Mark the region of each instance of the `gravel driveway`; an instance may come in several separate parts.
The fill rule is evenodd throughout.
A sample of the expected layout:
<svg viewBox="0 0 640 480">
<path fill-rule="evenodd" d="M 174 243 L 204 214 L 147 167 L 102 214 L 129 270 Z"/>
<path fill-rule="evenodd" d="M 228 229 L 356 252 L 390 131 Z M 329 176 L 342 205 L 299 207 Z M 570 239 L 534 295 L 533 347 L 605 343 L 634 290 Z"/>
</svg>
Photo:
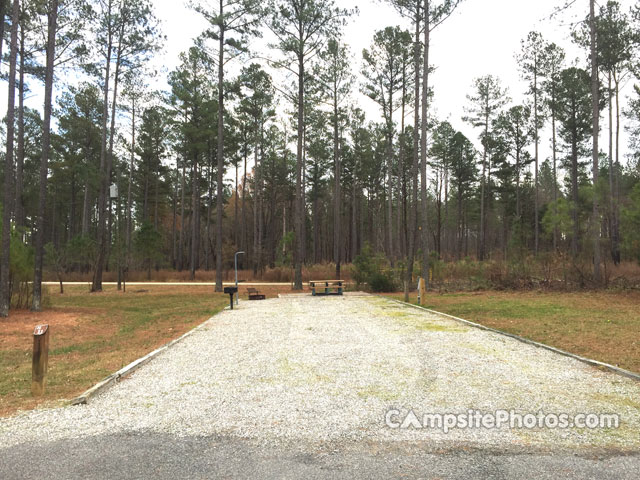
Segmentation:
<svg viewBox="0 0 640 480">
<path fill-rule="evenodd" d="M 218 437 L 243 439 L 274 448 L 288 444 L 320 445 L 330 443 L 388 446 L 417 445 L 428 451 L 481 449 L 507 453 L 540 452 L 640 451 L 640 383 L 527 344 L 378 297 L 367 296 L 317 297 L 288 296 L 261 302 L 242 302 L 235 311 L 225 311 L 208 321 L 204 327 L 83 406 L 25 412 L 0 421 L 0 451 L 32 442 L 56 442 L 108 435 L 147 433 L 182 438 Z M 620 428 L 598 429 L 455 428 L 447 433 L 435 428 L 389 428 L 384 417 L 391 408 L 398 412 L 393 418 L 403 419 L 409 409 L 418 414 L 445 413 L 462 414 L 474 409 L 488 414 L 500 409 L 517 413 L 586 414 L 618 413 Z"/>
</svg>

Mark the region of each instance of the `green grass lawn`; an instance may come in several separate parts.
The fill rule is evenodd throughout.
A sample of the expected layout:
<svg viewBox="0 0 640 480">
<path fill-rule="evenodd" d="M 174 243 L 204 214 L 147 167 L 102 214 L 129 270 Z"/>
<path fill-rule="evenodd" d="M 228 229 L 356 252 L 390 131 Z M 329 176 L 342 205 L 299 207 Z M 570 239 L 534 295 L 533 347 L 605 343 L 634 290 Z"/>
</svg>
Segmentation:
<svg viewBox="0 0 640 480">
<path fill-rule="evenodd" d="M 584 356 L 615 365 L 640 373 L 640 292 L 495 292 L 482 292 L 442 294 L 428 293 L 425 307 L 521 336 Z M 410 297 L 411 303 L 417 303 L 416 293 Z M 394 298 L 402 300 L 402 295 L 390 295 Z"/>
<path fill-rule="evenodd" d="M 214 294 L 211 287 L 174 287 L 156 286 L 130 290 L 126 293 L 117 292 L 114 287 L 107 287 L 104 293 L 90 294 L 85 286 L 74 286 L 66 289 L 65 295 L 53 292 L 48 295 L 49 306 L 45 312 L 35 313 L 26 311 L 12 312 L 8 319 L 0 321 L 0 415 L 6 415 L 21 409 L 32 408 L 40 404 L 55 404 L 73 397 L 122 367 L 193 328 L 224 308 L 228 303 L 228 295 Z M 33 327 L 40 323 L 48 323 L 50 327 L 49 369 L 45 396 L 39 399 L 31 397 L 31 357 Z"/>
</svg>

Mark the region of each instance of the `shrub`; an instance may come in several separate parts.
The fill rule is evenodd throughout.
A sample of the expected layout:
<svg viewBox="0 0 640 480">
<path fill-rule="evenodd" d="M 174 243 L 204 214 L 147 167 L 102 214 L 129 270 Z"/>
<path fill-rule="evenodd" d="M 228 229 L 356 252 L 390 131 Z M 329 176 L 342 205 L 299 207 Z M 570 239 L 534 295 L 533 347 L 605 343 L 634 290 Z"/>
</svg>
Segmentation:
<svg viewBox="0 0 640 480">
<path fill-rule="evenodd" d="M 358 285 L 368 283 L 374 273 L 379 272 L 381 269 L 379 264 L 380 256 L 375 256 L 370 245 L 368 243 L 363 246 L 361 253 L 354 259 L 354 266 L 353 277 Z"/>
<path fill-rule="evenodd" d="M 392 292 L 396 291 L 396 285 L 394 279 L 390 273 L 386 272 L 375 272 L 370 278 L 368 283 L 370 288 L 373 292 L 379 293 L 386 292 Z"/>
<path fill-rule="evenodd" d="M 23 236 L 21 231 L 13 228 L 11 232 L 10 261 L 11 303 L 12 308 L 23 309 L 29 308 L 31 301 L 31 282 L 33 281 L 34 269 L 34 249 L 23 241 Z"/>
<path fill-rule="evenodd" d="M 640 265 L 640 240 L 638 237 L 638 231 L 640 231 L 640 183 L 634 187 L 630 197 L 630 204 L 622 210 L 622 221 L 623 243 L 623 247 L 628 255 L 636 260 Z"/>
<path fill-rule="evenodd" d="M 151 280 L 151 270 L 153 262 L 162 260 L 162 255 L 161 251 L 162 247 L 162 236 L 155 228 L 152 223 L 146 220 L 135 233 L 134 242 L 135 251 L 141 260 L 146 263 L 147 269 L 147 280 Z"/>
<path fill-rule="evenodd" d="M 396 290 L 396 283 L 394 279 L 393 272 L 386 270 L 386 260 L 382 254 L 374 254 L 373 250 L 369 244 L 366 244 L 359 255 L 354 259 L 352 276 L 358 285 L 367 284 L 372 291 L 377 292 L 392 292 Z"/>
</svg>

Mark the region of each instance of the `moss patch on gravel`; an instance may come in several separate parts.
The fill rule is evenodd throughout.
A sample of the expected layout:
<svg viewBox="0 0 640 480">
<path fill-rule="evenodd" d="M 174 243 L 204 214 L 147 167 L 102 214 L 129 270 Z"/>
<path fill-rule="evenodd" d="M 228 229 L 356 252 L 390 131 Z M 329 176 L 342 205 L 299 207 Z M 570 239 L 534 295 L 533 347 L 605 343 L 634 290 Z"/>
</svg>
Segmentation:
<svg viewBox="0 0 640 480">
<path fill-rule="evenodd" d="M 309 385 L 319 383 L 329 383 L 332 381 L 330 376 L 322 373 L 316 368 L 314 366 L 298 362 L 291 361 L 288 357 L 284 356 L 278 359 L 277 363 L 279 372 L 284 378 L 287 384 L 295 386 Z M 264 380 L 267 383 L 276 383 L 277 379 Z"/>
<path fill-rule="evenodd" d="M 374 398 L 386 402 L 390 402 L 399 399 L 399 394 L 391 391 L 379 385 L 370 385 L 363 388 L 357 390 L 357 395 L 361 398 L 365 399 Z"/>
<path fill-rule="evenodd" d="M 621 395 L 608 395 L 597 393 L 590 396 L 596 401 L 606 403 L 617 407 L 630 408 L 637 410 L 636 414 L 640 414 L 640 399 L 634 399 L 627 396 Z"/>
<path fill-rule="evenodd" d="M 420 331 L 429 332 L 463 333 L 468 331 L 469 327 L 447 320 L 436 320 L 429 318 L 427 313 L 421 313 L 415 310 L 411 307 L 408 307 L 379 298 L 373 297 L 369 301 L 376 306 L 376 315 L 392 319 L 404 326 L 410 327 Z"/>
</svg>

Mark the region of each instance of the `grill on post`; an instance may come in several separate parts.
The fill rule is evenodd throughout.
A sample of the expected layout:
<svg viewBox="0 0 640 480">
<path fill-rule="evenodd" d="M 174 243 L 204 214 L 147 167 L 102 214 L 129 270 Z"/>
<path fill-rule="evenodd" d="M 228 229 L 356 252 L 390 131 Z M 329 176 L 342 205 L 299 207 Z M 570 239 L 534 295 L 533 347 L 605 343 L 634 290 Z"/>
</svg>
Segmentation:
<svg viewBox="0 0 640 480">
<path fill-rule="evenodd" d="M 238 289 L 237 287 L 224 287 L 224 293 L 230 295 L 230 307 L 232 311 L 233 309 L 233 298 L 236 293 L 237 293 Z"/>
</svg>

